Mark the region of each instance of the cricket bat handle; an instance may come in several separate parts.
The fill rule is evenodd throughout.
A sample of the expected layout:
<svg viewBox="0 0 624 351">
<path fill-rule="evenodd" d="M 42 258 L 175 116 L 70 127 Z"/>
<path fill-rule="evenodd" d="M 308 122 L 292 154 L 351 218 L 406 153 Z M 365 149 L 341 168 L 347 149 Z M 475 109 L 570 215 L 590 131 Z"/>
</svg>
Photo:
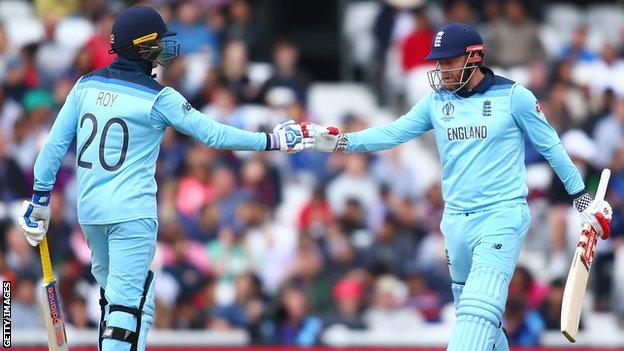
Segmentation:
<svg viewBox="0 0 624 351">
<path fill-rule="evenodd" d="M 44 236 L 42 241 L 40 242 L 39 247 L 40 254 L 43 273 L 44 283 L 49 283 L 55 280 L 55 276 L 52 267 L 49 251 L 47 240 L 47 236 Z"/>
<path fill-rule="evenodd" d="M 610 169 L 604 169 L 601 174 L 600 180 L 596 194 L 595 200 L 604 200 L 606 194 L 607 188 L 611 174 L 611 173 Z"/>
</svg>

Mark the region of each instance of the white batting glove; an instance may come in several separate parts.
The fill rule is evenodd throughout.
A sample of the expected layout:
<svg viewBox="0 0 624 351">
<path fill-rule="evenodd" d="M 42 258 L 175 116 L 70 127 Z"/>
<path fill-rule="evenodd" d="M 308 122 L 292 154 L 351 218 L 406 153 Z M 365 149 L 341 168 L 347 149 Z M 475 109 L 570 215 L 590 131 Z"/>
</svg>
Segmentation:
<svg viewBox="0 0 624 351">
<path fill-rule="evenodd" d="M 49 193 L 43 193 L 41 194 L 34 194 L 31 201 L 24 201 L 20 209 L 18 219 L 17 217 L 18 223 L 23 231 L 29 244 L 34 247 L 38 245 L 43 239 L 47 232 L 50 218 L 49 206 L 50 197 Z"/>
<path fill-rule="evenodd" d="M 339 129 L 335 127 L 326 127 L 312 123 L 302 123 L 302 128 L 304 135 L 304 148 L 325 152 L 344 151 L 347 144 L 347 140 L 345 135 L 340 133 Z"/>
<path fill-rule="evenodd" d="M 610 228 L 612 217 L 612 209 L 609 203 L 604 200 L 593 200 L 586 209 L 581 212 L 583 223 L 589 223 L 594 229 L 600 238 L 607 240 L 610 235 Z"/>
<path fill-rule="evenodd" d="M 303 150 L 303 135 L 301 126 L 292 120 L 288 120 L 278 124 L 269 135 L 269 145 L 267 145 L 267 150 L 278 150 L 290 153 L 295 153 Z"/>
</svg>

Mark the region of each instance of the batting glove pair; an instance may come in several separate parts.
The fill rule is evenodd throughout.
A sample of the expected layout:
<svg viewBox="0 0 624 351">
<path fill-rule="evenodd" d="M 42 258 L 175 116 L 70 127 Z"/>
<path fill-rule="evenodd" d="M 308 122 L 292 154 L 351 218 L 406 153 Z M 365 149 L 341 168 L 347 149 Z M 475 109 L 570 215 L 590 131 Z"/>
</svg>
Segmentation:
<svg viewBox="0 0 624 351">
<path fill-rule="evenodd" d="M 288 120 L 279 124 L 274 128 L 273 133 L 269 134 L 270 143 L 267 148 L 269 150 L 278 150 L 290 153 L 295 153 L 304 150 L 310 149 L 324 152 L 343 151 L 346 147 L 347 139 L 345 134 L 341 134 L 338 128 L 334 127 L 326 127 L 311 123 L 304 122 L 300 124 L 296 124 L 293 120 Z"/>
</svg>

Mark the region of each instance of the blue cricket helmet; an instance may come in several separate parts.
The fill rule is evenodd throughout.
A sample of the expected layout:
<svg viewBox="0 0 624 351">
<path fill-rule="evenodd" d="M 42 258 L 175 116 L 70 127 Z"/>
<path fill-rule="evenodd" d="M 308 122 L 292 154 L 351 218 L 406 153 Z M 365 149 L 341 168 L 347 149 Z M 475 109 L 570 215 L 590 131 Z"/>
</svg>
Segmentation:
<svg viewBox="0 0 624 351">
<path fill-rule="evenodd" d="M 168 30 L 165 22 L 160 14 L 153 8 L 146 6 L 134 6 L 124 11 L 118 15 L 113 24 L 110 37 L 111 47 L 109 53 L 116 53 L 120 56 L 133 60 L 143 60 L 157 63 L 167 68 L 172 64 L 174 59 L 179 55 L 179 43 L 174 40 L 165 40 L 164 38 L 178 34 Z"/>
<path fill-rule="evenodd" d="M 485 47 L 480 34 L 476 29 L 469 25 L 461 23 L 451 23 L 441 28 L 434 37 L 430 53 L 426 58 L 428 60 L 442 60 L 457 57 L 475 51 L 484 51 Z"/>
<path fill-rule="evenodd" d="M 116 51 L 123 48 L 144 43 L 153 40 L 176 35 L 177 33 L 168 30 L 164 20 L 157 10 L 151 7 L 139 5 L 126 9 L 117 16 L 113 24 L 110 37 L 111 47 L 111 51 Z"/>
</svg>

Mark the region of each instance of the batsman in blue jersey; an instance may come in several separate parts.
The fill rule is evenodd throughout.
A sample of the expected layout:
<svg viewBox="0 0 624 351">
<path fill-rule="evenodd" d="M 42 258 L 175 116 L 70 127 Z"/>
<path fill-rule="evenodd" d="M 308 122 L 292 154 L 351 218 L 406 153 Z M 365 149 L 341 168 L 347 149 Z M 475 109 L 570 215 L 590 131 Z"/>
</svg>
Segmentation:
<svg viewBox="0 0 624 351">
<path fill-rule="evenodd" d="M 158 225 L 157 220 L 155 168 L 160 146 L 166 127 L 172 127 L 210 147 L 217 149 L 296 152 L 304 148 L 301 127 L 290 120 L 277 126 L 272 133 L 252 133 L 221 124 L 196 110 L 173 88 L 162 86 L 153 79 L 152 70 L 158 64 L 168 67 L 178 53 L 178 42 L 166 38 L 176 34 L 168 30 L 160 14 L 150 7 L 138 6 L 122 12 L 115 20 L 110 38 L 112 52 L 119 56 L 111 65 L 83 76 L 72 89 L 58 115 L 34 166 L 35 182 L 33 200 L 24 202 L 18 220 L 30 244 L 35 246 L 42 240 L 48 228 L 50 195 L 62 158 L 73 140 L 77 138 L 77 178 L 78 218 L 92 252 L 92 272 L 101 288 L 100 350 L 145 350 L 147 334 L 153 322 L 154 302 L 154 275 L 149 269 L 155 250 Z"/>
<path fill-rule="evenodd" d="M 455 23 L 441 28 L 434 38 L 428 60 L 438 61 L 436 68 L 428 74 L 433 91 L 418 102 L 409 112 L 390 124 L 353 133 L 341 134 L 336 128 L 304 123 L 304 134 L 315 141 L 305 145 L 319 151 L 368 152 L 387 149 L 408 141 L 432 129 L 442 164 L 442 186 L 445 208 L 440 227 L 445 239 L 457 319 L 447 351 L 466 351 L 509 350 L 503 327 L 503 318 L 509 285 L 523 240 L 529 228 L 530 214 L 526 199 L 527 193 L 523 135 L 527 135 L 533 144 L 546 159 L 564 184 L 575 206 L 582 214 L 584 221 L 590 223 L 604 240 L 608 237 L 612 210 L 606 201 L 593 201 L 586 192 L 581 176 L 566 153 L 556 133 L 541 111 L 538 101 L 528 89 L 508 79 L 496 75 L 483 64 L 485 48 L 479 33 L 468 25 Z"/>
</svg>

